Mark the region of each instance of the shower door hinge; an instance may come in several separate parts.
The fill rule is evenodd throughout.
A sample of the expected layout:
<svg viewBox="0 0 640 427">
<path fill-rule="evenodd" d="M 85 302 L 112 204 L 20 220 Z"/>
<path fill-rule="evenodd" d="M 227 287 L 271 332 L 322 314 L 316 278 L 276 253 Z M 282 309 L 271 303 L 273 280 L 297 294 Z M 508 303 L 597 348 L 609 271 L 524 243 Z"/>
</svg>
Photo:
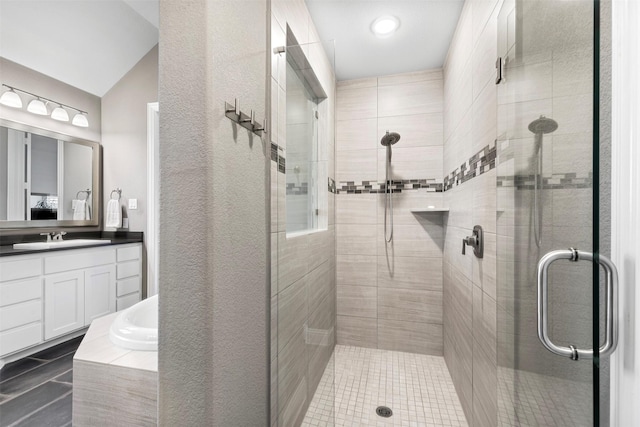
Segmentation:
<svg viewBox="0 0 640 427">
<path fill-rule="evenodd" d="M 319 118 L 319 114 L 317 110 L 315 112 L 314 110 L 314 115 L 317 120 Z"/>
<path fill-rule="evenodd" d="M 496 66 L 496 79 L 495 84 L 497 85 L 501 83 L 503 76 L 503 61 L 502 57 L 498 57 L 496 63 L 495 68 Z"/>
</svg>

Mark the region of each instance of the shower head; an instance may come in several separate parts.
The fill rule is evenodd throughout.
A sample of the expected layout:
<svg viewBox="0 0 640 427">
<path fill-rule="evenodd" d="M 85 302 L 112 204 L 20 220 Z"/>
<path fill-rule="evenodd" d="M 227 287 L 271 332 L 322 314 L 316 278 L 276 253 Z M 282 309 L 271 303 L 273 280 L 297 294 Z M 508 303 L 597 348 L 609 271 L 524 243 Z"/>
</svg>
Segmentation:
<svg viewBox="0 0 640 427">
<path fill-rule="evenodd" d="M 558 129 L 558 124 L 554 119 L 547 118 L 543 115 L 541 115 L 540 118 L 535 120 L 529 124 L 528 128 L 532 133 L 537 134 L 545 134 L 553 132 Z"/>
<path fill-rule="evenodd" d="M 381 140 L 381 144 L 384 146 L 389 146 L 394 144 L 398 142 L 401 138 L 399 134 L 395 132 L 391 132 L 391 134 L 388 130 L 384 136 L 383 136 Z"/>
</svg>

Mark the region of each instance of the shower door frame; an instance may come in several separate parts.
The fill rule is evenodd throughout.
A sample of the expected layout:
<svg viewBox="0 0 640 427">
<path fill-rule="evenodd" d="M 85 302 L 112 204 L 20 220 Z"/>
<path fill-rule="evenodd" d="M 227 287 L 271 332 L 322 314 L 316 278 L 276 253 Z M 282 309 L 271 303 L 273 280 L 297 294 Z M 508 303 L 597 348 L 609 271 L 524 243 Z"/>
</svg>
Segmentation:
<svg viewBox="0 0 640 427">
<path fill-rule="evenodd" d="M 636 165 L 640 164 L 640 150 L 634 147 L 640 146 L 640 59 L 638 53 L 640 46 L 640 4 L 635 0 L 617 0 L 612 2 L 612 179 L 612 229 L 612 260 L 618 266 L 620 281 L 619 291 L 620 301 L 619 311 L 621 320 L 619 349 L 611 356 L 610 426 L 640 425 L 640 409 L 635 401 L 640 394 L 640 355 L 638 343 L 640 343 L 640 316 L 635 315 L 636 308 L 640 308 L 640 292 L 635 290 L 640 272 L 640 200 L 632 195 L 640 195 L 640 174 Z"/>
</svg>

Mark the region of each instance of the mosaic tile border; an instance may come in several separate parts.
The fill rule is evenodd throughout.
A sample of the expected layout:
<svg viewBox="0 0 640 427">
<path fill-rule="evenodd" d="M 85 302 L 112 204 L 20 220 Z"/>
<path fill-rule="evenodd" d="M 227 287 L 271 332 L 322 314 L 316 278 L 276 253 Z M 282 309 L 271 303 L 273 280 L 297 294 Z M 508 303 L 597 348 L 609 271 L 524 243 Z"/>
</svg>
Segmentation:
<svg viewBox="0 0 640 427">
<path fill-rule="evenodd" d="M 286 173 L 286 160 L 282 153 L 284 150 L 276 144 L 272 142 L 271 145 L 271 161 L 275 162 L 278 166 L 278 172 L 282 173 Z"/>
<path fill-rule="evenodd" d="M 428 192 L 443 192 L 443 183 L 441 179 L 432 178 L 434 179 L 417 179 L 391 180 L 390 188 L 392 193 L 401 193 L 405 191 L 425 189 Z M 386 193 L 387 186 L 385 182 L 379 182 L 373 180 L 369 181 L 341 181 L 335 192 L 338 194 L 359 194 L 382 193 Z"/>
<path fill-rule="evenodd" d="M 567 173 L 561 174 L 553 174 L 549 177 L 542 177 L 542 184 L 541 189 L 587 189 L 592 188 L 593 179 L 593 175 L 590 171 L 588 174 Z M 529 189 L 533 190 L 535 187 L 535 175 L 517 175 L 513 176 L 497 176 L 497 187 L 508 188 L 515 188 L 519 190 Z"/>
<path fill-rule="evenodd" d="M 450 190 L 450 189 L 485 173 L 488 172 L 496 167 L 497 149 L 497 141 L 495 141 L 490 145 L 486 146 L 470 158 L 458 168 L 457 168 L 444 178 L 444 191 Z"/>
</svg>

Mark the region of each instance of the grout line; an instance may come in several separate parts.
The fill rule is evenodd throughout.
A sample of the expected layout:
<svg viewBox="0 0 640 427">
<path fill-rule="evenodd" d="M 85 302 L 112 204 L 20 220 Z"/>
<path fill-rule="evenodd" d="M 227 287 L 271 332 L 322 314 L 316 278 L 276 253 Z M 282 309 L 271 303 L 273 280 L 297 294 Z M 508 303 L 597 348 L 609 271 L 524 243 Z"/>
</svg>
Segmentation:
<svg viewBox="0 0 640 427">
<path fill-rule="evenodd" d="M 72 391 L 69 391 L 56 399 L 51 401 L 45 405 L 26 415 L 16 421 L 9 426 L 10 427 L 14 426 L 19 425 L 19 423 L 27 419 L 31 416 L 44 409 L 48 407 L 54 403 L 72 394 Z"/>
</svg>

